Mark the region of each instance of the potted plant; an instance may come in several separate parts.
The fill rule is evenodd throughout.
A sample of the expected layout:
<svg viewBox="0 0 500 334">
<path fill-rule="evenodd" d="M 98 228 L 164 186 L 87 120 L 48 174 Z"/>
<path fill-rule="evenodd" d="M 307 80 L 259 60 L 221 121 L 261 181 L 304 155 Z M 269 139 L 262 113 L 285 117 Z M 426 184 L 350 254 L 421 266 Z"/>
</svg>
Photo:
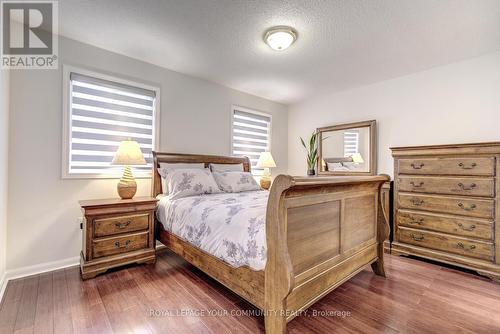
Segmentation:
<svg viewBox="0 0 500 334">
<path fill-rule="evenodd" d="M 315 168 L 318 158 L 318 153 L 317 140 L 318 134 L 317 132 L 313 132 L 308 142 L 308 146 L 302 137 L 300 137 L 301 142 L 306 151 L 307 155 L 307 164 L 308 168 L 307 175 L 311 176 L 315 175 Z"/>
</svg>

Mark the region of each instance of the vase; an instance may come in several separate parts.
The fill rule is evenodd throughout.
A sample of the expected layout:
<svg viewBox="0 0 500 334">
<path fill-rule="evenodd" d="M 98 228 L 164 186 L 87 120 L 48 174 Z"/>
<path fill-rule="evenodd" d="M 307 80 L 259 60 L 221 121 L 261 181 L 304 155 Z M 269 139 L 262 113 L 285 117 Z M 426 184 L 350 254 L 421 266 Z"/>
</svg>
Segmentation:
<svg viewBox="0 0 500 334">
<path fill-rule="evenodd" d="M 307 174 L 309 176 L 314 176 L 315 174 L 315 170 L 313 169 L 308 169 Z"/>
</svg>

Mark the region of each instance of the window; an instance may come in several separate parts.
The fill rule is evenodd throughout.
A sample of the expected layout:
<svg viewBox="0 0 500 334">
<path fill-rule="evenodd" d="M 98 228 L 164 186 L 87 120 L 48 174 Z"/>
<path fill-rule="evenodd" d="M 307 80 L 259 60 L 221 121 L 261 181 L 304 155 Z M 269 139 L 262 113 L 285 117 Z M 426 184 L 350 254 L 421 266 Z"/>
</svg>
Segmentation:
<svg viewBox="0 0 500 334">
<path fill-rule="evenodd" d="M 271 125 L 271 115 L 255 111 L 245 108 L 233 106 L 232 113 L 232 155 L 237 156 L 247 156 L 250 160 L 252 168 L 252 173 L 257 176 L 262 175 L 263 169 L 259 169 L 255 167 L 261 152 L 270 151 Z"/>
<path fill-rule="evenodd" d="M 359 153 L 359 132 L 357 131 L 345 131 L 344 134 L 344 156 L 347 157 L 351 156 L 354 154 Z"/>
<path fill-rule="evenodd" d="M 134 166 L 134 173 L 138 176 L 149 176 L 152 168 L 152 151 L 155 146 L 155 117 L 159 90 L 157 89 L 85 71 L 73 71 L 65 68 L 66 106 L 68 110 L 65 114 L 65 149 L 63 163 L 64 177 L 119 177 L 122 172 L 122 167 L 109 165 L 121 141 L 129 138 L 138 142 L 147 162 L 146 166 Z"/>
</svg>

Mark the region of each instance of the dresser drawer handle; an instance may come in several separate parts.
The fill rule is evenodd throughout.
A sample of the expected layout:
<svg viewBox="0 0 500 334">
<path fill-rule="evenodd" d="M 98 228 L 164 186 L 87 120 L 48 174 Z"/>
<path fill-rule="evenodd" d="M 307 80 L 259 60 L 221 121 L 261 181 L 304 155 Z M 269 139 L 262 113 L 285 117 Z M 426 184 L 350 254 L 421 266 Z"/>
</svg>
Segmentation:
<svg viewBox="0 0 500 334">
<path fill-rule="evenodd" d="M 461 249 L 468 250 L 473 250 L 477 247 L 475 245 L 471 245 L 467 248 L 463 243 L 459 242 L 458 244 L 457 242 L 457 247 Z"/>
<path fill-rule="evenodd" d="M 129 220 L 123 223 L 124 222 L 121 222 L 115 223 L 115 226 L 120 229 L 123 229 L 129 226 L 132 222 L 133 221 Z"/>
<path fill-rule="evenodd" d="M 472 190 L 478 186 L 474 183 L 471 183 L 469 187 L 466 186 L 462 183 L 458 183 L 458 185 L 461 189 L 465 191 Z"/>
<path fill-rule="evenodd" d="M 458 223 L 458 225 L 462 230 L 467 231 L 473 231 L 476 227 L 476 225 L 470 225 L 470 227 L 466 228 L 462 223 Z"/>
<path fill-rule="evenodd" d="M 476 167 L 478 165 L 475 163 L 471 163 L 470 166 L 466 166 L 464 163 L 460 163 L 457 165 L 463 169 L 472 169 Z"/>
<path fill-rule="evenodd" d="M 424 184 L 424 182 L 419 182 L 417 183 L 413 181 L 411 181 L 410 184 L 415 188 L 421 188 Z"/>
<path fill-rule="evenodd" d="M 420 218 L 417 220 L 418 219 L 413 219 L 408 222 L 411 224 L 415 224 L 422 225 L 424 221 L 424 218 Z"/>
<path fill-rule="evenodd" d="M 118 248 L 128 248 L 129 245 L 131 241 L 130 240 L 126 240 L 124 244 L 123 245 L 119 242 L 121 241 L 116 241 L 115 243 L 115 247 Z"/>
<path fill-rule="evenodd" d="M 424 200 L 413 199 L 412 198 L 411 203 L 416 206 L 421 206 L 424 202 Z"/>
<path fill-rule="evenodd" d="M 465 207 L 463 203 L 458 203 L 458 206 L 464 210 L 467 211 L 473 211 L 476 207 L 476 205 L 475 204 L 471 204 L 470 207 Z"/>
<path fill-rule="evenodd" d="M 423 235 L 417 236 L 413 234 L 411 234 L 411 238 L 416 241 L 422 241 L 424 240 L 424 236 Z"/>
<path fill-rule="evenodd" d="M 424 163 L 416 164 L 412 163 L 411 166 L 413 169 L 422 169 L 423 166 L 424 168 Z"/>
</svg>

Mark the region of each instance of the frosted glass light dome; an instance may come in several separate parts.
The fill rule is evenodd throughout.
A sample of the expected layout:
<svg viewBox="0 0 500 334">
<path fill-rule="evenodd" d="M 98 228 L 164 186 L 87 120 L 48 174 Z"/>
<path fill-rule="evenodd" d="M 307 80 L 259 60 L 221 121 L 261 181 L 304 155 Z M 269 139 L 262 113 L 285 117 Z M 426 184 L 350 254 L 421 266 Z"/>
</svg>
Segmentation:
<svg viewBox="0 0 500 334">
<path fill-rule="evenodd" d="M 290 27 L 280 26 L 278 27 L 273 27 L 267 31 L 264 37 L 265 42 L 274 50 L 281 51 L 287 49 L 290 45 L 294 43 L 297 37 L 295 30 Z"/>
</svg>

